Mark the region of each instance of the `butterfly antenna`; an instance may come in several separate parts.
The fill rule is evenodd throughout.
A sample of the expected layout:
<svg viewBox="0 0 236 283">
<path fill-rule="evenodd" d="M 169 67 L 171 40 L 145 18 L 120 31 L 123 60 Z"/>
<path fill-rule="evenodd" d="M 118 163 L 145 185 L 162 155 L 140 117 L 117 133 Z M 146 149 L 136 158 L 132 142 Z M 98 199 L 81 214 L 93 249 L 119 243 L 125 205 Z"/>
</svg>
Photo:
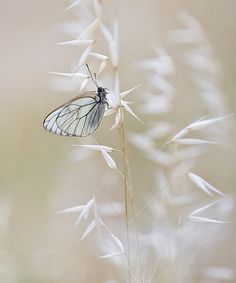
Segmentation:
<svg viewBox="0 0 236 283">
<path fill-rule="evenodd" d="M 94 78 L 96 82 L 96 85 L 98 85 L 97 81 L 97 77 L 95 72 L 94 74 Z"/>
<path fill-rule="evenodd" d="M 96 79 L 96 75 L 94 80 L 94 76 L 93 78 L 92 74 L 88 65 L 87 63 L 86 66 L 88 70 L 90 76 L 92 80 L 96 86 L 97 88 L 98 86 Z"/>
</svg>

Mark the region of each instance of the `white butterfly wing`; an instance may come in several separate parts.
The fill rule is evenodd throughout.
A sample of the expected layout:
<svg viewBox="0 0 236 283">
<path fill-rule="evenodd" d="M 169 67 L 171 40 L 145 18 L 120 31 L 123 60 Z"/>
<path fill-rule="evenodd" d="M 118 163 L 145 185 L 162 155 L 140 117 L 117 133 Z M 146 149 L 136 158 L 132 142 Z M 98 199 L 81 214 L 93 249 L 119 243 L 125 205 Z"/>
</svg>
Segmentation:
<svg viewBox="0 0 236 283">
<path fill-rule="evenodd" d="M 87 136 L 94 132 L 98 127 L 99 126 L 104 115 L 105 109 L 105 104 L 103 103 L 97 103 L 93 109 L 85 116 L 81 119 L 80 125 L 76 128 L 76 134 L 77 136 L 80 132 L 82 134 L 79 136 Z M 80 126 L 82 127 L 81 131 L 79 127 Z"/>
<path fill-rule="evenodd" d="M 62 133 L 64 132 L 57 126 L 56 121 L 57 117 L 63 108 L 64 107 L 61 107 L 57 109 L 49 114 L 45 119 L 43 123 L 43 126 L 46 130 L 55 134 L 62 135 L 66 135 L 66 133 Z"/>
<path fill-rule="evenodd" d="M 48 115 L 44 121 L 43 125 L 45 129 L 49 131 L 59 135 L 76 136 L 84 137 L 92 133 L 96 130 L 100 123 L 104 115 L 105 109 L 105 103 L 100 103 L 95 100 L 95 97 L 88 96 L 86 97 L 80 97 L 76 99 L 70 101 L 57 109 Z"/>
</svg>

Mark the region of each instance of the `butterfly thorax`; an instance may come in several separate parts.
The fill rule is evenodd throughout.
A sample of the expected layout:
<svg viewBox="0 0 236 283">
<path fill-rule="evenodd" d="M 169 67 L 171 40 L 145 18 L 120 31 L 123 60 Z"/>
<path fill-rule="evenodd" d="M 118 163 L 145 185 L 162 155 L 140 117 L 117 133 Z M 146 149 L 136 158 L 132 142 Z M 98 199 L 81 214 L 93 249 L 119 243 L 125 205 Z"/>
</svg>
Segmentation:
<svg viewBox="0 0 236 283">
<path fill-rule="evenodd" d="M 97 97 L 95 98 L 97 102 L 102 103 L 107 103 L 107 99 L 106 96 L 107 92 L 104 88 L 100 87 L 98 87 L 97 90 Z"/>
</svg>

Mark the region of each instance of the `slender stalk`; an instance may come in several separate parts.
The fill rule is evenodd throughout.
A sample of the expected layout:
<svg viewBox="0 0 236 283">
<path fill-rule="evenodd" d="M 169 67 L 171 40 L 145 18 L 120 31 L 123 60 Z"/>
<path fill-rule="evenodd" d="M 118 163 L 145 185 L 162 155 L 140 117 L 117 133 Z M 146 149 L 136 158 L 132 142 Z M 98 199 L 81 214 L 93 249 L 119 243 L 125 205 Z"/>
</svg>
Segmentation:
<svg viewBox="0 0 236 283">
<path fill-rule="evenodd" d="M 116 51 L 117 59 L 115 55 L 113 59 L 113 73 L 114 77 L 113 84 L 113 89 L 115 93 L 115 105 L 118 106 L 120 126 L 120 130 L 121 144 L 123 156 L 124 172 L 124 178 L 125 212 L 126 230 L 127 244 L 128 264 L 130 268 L 130 254 L 129 231 L 129 202 L 131 205 L 131 209 L 132 219 L 133 219 L 136 238 L 136 243 L 138 255 L 138 264 L 140 275 L 140 282 L 142 282 L 141 260 L 140 251 L 139 239 L 137 230 L 135 210 L 134 206 L 133 197 L 133 193 L 131 181 L 129 168 L 128 153 L 126 143 L 124 124 L 124 116 L 123 109 L 121 104 L 120 91 L 119 79 L 118 66 L 118 30 L 117 21 L 116 21 L 114 34 L 115 40 L 117 44 L 116 47 Z M 131 282 L 131 275 L 129 270 L 129 282 Z M 111 53 L 114 55 L 115 53 Z"/>
<path fill-rule="evenodd" d="M 126 228 L 127 248 L 127 252 L 129 271 L 129 282 L 131 282 L 130 265 L 130 254 L 129 235 L 129 219 L 128 215 L 129 215 L 128 209 L 129 197 L 129 190 L 128 177 L 127 162 L 126 155 L 125 136 L 123 118 L 123 112 L 121 106 L 119 109 L 119 115 L 121 116 L 120 123 L 120 136 L 121 140 L 122 150 L 124 161 L 124 183 L 125 187 L 124 185 L 125 192 L 124 190 L 125 208 L 125 214 Z"/>
<path fill-rule="evenodd" d="M 142 277 L 141 261 L 140 250 L 139 238 L 138 233 L 136 221 L 136 216 L 133 198 L 133 192 L 130 175 L 128 156 L 128 153 L 126 143 L 124 124 L 124 115 L 122 107 L 119 108 L 120 120 L 120 125 L 121 139 L 122 149 L 124 161 L 124 165 L 125 187 L 125 205 L 126 223 L 127 233 L 128 255 L 128 263 L 130 267 L 130 258 L 129 233 L 129 227 L 128 210 L 129 201 L 131 205 L 132 217 L 133 219 L 135 232 L 137 249 L 138 253 L 138 262 L 139 270 L 140 282 L 143 282 Z"/>
</svg>

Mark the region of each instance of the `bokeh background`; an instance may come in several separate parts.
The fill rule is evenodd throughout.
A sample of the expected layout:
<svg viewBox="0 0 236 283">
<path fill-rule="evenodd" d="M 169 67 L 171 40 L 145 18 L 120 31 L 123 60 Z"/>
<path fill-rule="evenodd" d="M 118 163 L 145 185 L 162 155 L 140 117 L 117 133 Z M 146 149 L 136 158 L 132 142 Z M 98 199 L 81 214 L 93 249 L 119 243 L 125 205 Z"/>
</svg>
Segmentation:
<svg viewBox="0 0 236 283">
<path fill-rule="evenodd" d="M 73 228 L 74 217 L 55 215 L 58 210 L 84 203 L 101 189 L 105 200 L 109 189 L 106 181 L 112 179 L 115 187 L 118 177 L 106 168 L 103 160 L 98 156 L 93 158 L 93 172 L 90 171 L 90 161 L 77 162 L 81 157 L 72 148 L 72 144 L 78 143 L 78 139 L 58 137 L 45 132 L 42 127 L 42 121 L 47 113 L 77 93 L 66 94 L 52 88 L 50 71 L 69 71 L 76 54 L 76 50 L 57 46 L 56 42 L 67 40 L 69 36 L 61 31 L 61 23 L 75 19 L 74 13 L 64 11 L 69 4 L 66 0 L 36 1 L 25 0 L 15 2 L 0 0 L 1 58 L 1 100 L 0 125 L 1 129 L 0 150 L 1 161 L 0 170 L 0 282 L 105 282 L 103 273 L 104 265 L 101 261 L 91 260 L 93 245 L 89 243 L 76 246 L 80 230 Z M 134 66 L 134 62 L 153 55 L 153 46 L 158 43 L 167 44 L 166 33 L 181 26 L 176 16 L 182 10 L 187 11 L 199 21 L 209 41 L 215 58 L 221 66 L 221 85 L 229 112 L 236 113 L 235 85 L 236 75 L 236 2 L 232 0 L 183 1 L 179 0 L 142 1 L 129 0 L 131 1 L 104 1 L 108 14 L 114 15 L 114 10 L 119 14 L 120 36 L 120 72 L 122 89 L 126 89 L 138 84 L 142 79 Z M 224 192 L 235 196 L 235 132 L 232 126 L 231 146 L 220 153 L 218 158 L 211 155 L 212 169 L 201 167 L 206 173 Z M 232 222 L 231 238 L 218 251 L 214 260 L 216 265 L 222 263 L 234 268 L 236 259 L 234 252 L 235 226 Z M 112 138 L 108 130 L 109 122 L 104 122 L 104 127 L 95 135 L 99 141 L 112 141 L 115 145 L 117 137 Z M 135 130 L 137 123 L 133 122 L 128 125 Z M 132 163 L 137 164 L 138 160 L 133 159 Z M 91 273 L 83 272 L 91 268 Z M 132 157 L 138 156 L 134 151 Z"/>
</svg>

